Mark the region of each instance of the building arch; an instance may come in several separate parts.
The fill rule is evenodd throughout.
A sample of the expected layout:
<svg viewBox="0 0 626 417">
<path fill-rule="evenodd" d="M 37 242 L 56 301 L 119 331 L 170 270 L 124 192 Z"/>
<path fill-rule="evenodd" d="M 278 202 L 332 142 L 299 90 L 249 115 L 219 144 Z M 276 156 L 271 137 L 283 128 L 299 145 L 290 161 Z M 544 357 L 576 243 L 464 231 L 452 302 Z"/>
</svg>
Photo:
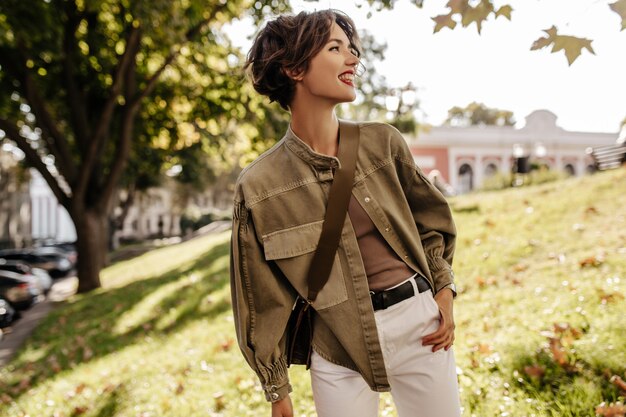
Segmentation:
<svg viewBox="0 0 626 417">
<path fill-rule="evenodd" d="M 569 163 L 567 163 L 564 167 L 564 172 L 569 176 L 576 176 L 576 170 L 573 164 Z"/>
<path fill-rule="evenodd" d="M 459 193 L 465 193 L 473 190 L 474 186 L 474 171 L 472 167 L 469 163 L 465 162 L 460 165 L 458 172 L 458 189 Z"/>
<path fill-rule="evenodd" d="M 499 168 L 496 162 L 489 162 L 485 165 L 484 170 L 484 177 L 487 178 L 491 177 L 495 175 L 499 172 Z"/>
</svg>

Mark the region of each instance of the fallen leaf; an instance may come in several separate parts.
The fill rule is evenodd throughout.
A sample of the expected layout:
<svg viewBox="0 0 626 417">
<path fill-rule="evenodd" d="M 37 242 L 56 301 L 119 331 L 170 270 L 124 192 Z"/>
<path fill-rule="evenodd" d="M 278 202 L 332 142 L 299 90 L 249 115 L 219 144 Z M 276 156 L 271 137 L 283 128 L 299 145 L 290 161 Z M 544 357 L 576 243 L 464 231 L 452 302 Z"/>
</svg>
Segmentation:
<svg viewBox="0 0 626 417">
<path fill-rule="evenodd" d="M 213 397 L 215 401 L 215 411 L 222 411 L 225 407 L 224 395 L 223 392 L 216 392 L 213 396 Z"/>
<path fill-rule="evenodd" d="M 490 345 L 486 344 L 480 344 L 474 347 L 474 349 L 480 353 L 483 354 L 488 354 L 492 352 L 492 349 Z"/>
<path fill-rule="evenodd" d="M 613 375 L 610 379 L 609 381 L 613 384 L 619 388 L 622 393 L 622 395 L 626 395 L 626 381 L 624 381 L 621 377 L 617 375 Z"/>
<path fill-rule="evenodd" d="M 598 288 L 597 291 L 600 298 L 600 301 L 603 305 L 614 302 L 618 300 L 622 300 L 625 298 L 623 294 L 617 292 L 609 293 L 606 292 L 602 289 Z"/>
<path fill-rule="evenodd" d="M 603 264 L 604 260 L 602 257 L 591 256 L 591 257 L 584 258 L 583 260 L 579 261 L 579 264 L 581 268 L 590 267 L 598 267 Z"/>
<path fill-rule="evenodd" d="M 528 366 L 524 367 L 524 372 L 529 376 L 532 378 L 541 378 L 545 373 L 545 367 L 541 365 L 531 365 L 533 366 Z"/>
<path fill-rule="evenodd" d="M 92 358 L 94 354 L 92 350 L 88 347 L 85 347 L 83 351 L 83 361 L 87 361 Z"/>
<path fill-rule="evenodd" d="M 221 350 L 225 352 L 230 350 L 234 344 L 234 339 L 230 338 L 223 342 L 222 342 L 220 346 Z"/>
<path fill-rule="evenodd" d="M 19 382 L 18 387 L 19 391 L 23 391 L 31 387 L 31 382 L 30 378 L 24 378 Z"/>
<path fill-rule="evenodd" d="M 595 412 L 597 416 L 608 417 L 626 417 L 626 407 L 623 403 L 619 402 L 607 404 L 604 402 L 597 406 Z"/>
<path fill-rule="evenodd" d="M 550 338 L 549 343 L 549 348 L 555 362 L 561 366 L 565 366 L 568 362 L 566 353 L 563 347 L 559 338 Z"/>
<path fill-rule="evenodd" d="M 80 406 L 78 406 L 74 408 L 71 415 L 74 416 L 81 415 L 88 411 L 88 407 Z"/>
</svg>

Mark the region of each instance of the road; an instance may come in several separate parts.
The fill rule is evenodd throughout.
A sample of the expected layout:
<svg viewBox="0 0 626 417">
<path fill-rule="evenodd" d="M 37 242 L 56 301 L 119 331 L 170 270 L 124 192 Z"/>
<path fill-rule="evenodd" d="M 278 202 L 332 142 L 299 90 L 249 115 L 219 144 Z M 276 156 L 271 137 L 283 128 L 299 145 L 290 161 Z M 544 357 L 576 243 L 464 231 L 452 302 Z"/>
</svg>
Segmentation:
<svg viewBox="0 0 626 417">
<path fill-rule="evenodd" d="M 5 366 L 11 359 L 36 327 L 39 322 L 54 308 L 56 304 L 65 300 L 74 294 L 76 290 L 78 281 L 76 277 L 72 276 L 55 280 L 52 287 L 45 300 L 41 301 L 30 308 L 21 312 L 22 316 L 19 320 L 13 322 L 9 328 L 3 329 L 4 334 L 0 342 L 0 367 Z"/>
</svg>

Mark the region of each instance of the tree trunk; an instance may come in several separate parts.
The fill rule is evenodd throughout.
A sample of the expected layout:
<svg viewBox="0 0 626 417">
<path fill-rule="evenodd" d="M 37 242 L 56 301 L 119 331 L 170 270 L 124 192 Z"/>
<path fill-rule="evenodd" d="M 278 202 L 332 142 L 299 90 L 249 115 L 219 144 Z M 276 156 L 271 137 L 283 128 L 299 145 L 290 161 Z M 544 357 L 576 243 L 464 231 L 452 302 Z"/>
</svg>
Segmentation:
<svg viewBox="0 0 626 417">
<path fill-rule="evenodd" d="M 101 287 L 99 273 L 104 266 L 107 253 L 106 248 L 106 242 L 108 242 L 108 217 L 106 213 L 101 213 L 92 209 L 84 209 L 72 215 L 76 229 L 77 237 L 77 250 L 78 258 L 77 263 L 78 283 L 78 292 L 83 293 Z"/>
</svg>

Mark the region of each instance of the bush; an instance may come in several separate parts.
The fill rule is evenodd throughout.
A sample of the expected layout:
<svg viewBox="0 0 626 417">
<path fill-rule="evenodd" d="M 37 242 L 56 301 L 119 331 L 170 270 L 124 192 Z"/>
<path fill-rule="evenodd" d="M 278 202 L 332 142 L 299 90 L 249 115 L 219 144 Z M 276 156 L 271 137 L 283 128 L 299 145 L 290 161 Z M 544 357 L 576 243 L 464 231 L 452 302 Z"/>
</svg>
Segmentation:
<svg viewBox="0 0 626 417">
<path fill-rule="evenodd" d="M 543 166 L 533 170 L 528 174 L 519 174 L 522 181 L 518 186 L 525 186 L 541 184 L 555 181 L 567 178 L 567 174 L 564 172 L 550 170 Z M 513 174 L 498 172 L 497 173 L 484 179 L 482 185 L 481 190 L 488 191 L 500 190 L 512 187 L 514 180 Z"/>
</svg>

